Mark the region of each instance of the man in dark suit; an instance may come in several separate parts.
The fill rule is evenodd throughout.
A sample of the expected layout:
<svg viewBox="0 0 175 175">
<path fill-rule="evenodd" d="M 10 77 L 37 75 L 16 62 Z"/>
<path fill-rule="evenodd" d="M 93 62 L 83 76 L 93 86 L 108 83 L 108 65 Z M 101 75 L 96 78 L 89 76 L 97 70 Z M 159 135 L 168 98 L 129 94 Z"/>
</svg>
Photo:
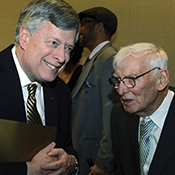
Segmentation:
<svg viewBox="0 0 175 175">
<path fill-rule="evenodd" d="M 120 96 L 122 104 L 118 104 L 113 108 L 111 121 L 112 129 L 111 133 L 112 137 L 112 143 L 114 151 L 114 161 L 117 174 L 124 175 L 172 175 L 175 171 L 175 147 L 174 130 L 175 120 L 174 115 L 175 111 L 174 108 L 175 104 L 174 99 L 174 92 L 170 90 L 168 86 L 169 82 L 169 73 L 167 69 L 167 64 L 168 58 L 164 50 L 150 43 L 138 43 L 122 48 L 114 58 L 113 65 L 115 69 L 114 76 L 108 80 L 118 93 Z"/>
<path fill-rule="evenodd" d="M 37 102 L 37 108 L 40 115 L 41 123 L 44 125 L 57 127 L 56 143 L 56 147 L 54 142 L 50 144 L 36 154 L 30 162 L 17 162 L 1 163 L 0 168 L 1 174 L 15 175 L 13 174 L 23 175 L 46 174 L 51 173 L 58 174 L 69 174 L 75 171 L 77 161 L 75 157 L 76 153 L 72 146 L 71 138 L 70 117 L 70 104 L 71 99 L 69 90 L 65 83 L 57 76 L 64 68 L 69 59 L 70 52 L 73 48 L 76 40 L 79 29 L 79 20 L 78 16 L 72 7 L 64 1 L 54 0 L 35 0 L 26 5 L 21 12 L 18 23 L 15 35 L 15 45 L 10 46 L 0 53 L 0 77 L 1 83 L 0 90 L 1 94 L 0 103 L 0 118 L 5 119 L 24 122 L 31 122 L 28 116 L 28 104 L 27 100 L 28 96 L 28 92 L 27 88 L 29 84 L 33 84 L 37 85 L 36 93 L 35 97 Z"/>
<path fill-rule="evenodd" d="M 79 14 L 81 25 L 79 41 L 80 46 L 88 48 L 91 52 L 89 60 L 83 69 L 77 82 L 72 92 L 72 124 L 73 144 L 75 148 L 79 155 L 80 175 L 94 174 L 94 175 L 98 174 L 102 175 L 107 174 L 113 169 L 112 163 L 113 159 L 110 142 L 110 137 L 109 133 L 110 127 L 110 116 L 112 104 L 114 102 L 112 93 L 115 92 L 110 86 L 107 82 L 109 76 L 112 75 L 112 66 L 113 56 L 117 53 L 117 49 L 113 47 L 110 41 L 117 28 L 117 17 L 109 10 L 100 6 L 80 12 Z M 91 172 L 92 165 L 88 165 L 88 160 L 93 161 L 95 164 Z M 108 140 L 106 143 L 106 139 Z"/>
</svg>

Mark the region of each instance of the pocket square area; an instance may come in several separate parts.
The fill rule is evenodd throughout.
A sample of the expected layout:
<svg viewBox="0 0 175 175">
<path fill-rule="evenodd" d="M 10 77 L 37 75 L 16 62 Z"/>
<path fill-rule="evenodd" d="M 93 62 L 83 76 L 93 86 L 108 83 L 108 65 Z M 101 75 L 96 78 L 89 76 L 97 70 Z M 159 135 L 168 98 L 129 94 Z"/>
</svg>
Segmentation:
<svg viewBox="0 0 175 175">
<path fill-rule="evenodd" d="M 89 81 L 85 81 L 84 86 L 84 88 L 91 88 L 95 85 L 92 85 Z"/>
</svg>

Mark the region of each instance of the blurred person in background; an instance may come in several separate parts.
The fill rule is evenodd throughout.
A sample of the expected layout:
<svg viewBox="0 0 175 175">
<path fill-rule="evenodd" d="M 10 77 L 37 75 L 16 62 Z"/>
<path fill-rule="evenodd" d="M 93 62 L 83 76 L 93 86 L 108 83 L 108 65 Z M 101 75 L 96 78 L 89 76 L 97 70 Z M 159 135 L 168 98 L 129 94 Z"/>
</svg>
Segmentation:
<svg viewBox="0 0 175 175">
<path fill-rule="evenodd" d="M 73 145 L 78 153 L 79 157 L 79 163 L 80 169 L 79 174 L 82 175 L 92 174 L 97 175 L 97 174 L 104 175 L 109 174 L 113 169 L 113 157 L 111 147 L 110 132 L 110 116 L 112 105 L 116 99 L 113 94 L 115 92 L 112 87 L 108 83 L 108 77 L 113 75 L 112 64 L 114 56 L 117 52 L 117 49 L 112 46 L 111 42 L 111 38 L 115 33 L 117 28 L 118 22 L 117 18 L 115 14 L 109 10 L 103 7 L 95 7 L 81 12 L 78 14 L 80 18 L 81 26 L 80 32 L 79 41 L 80 46 L 88 48 L 91 52 L 88 58 L 76 83 L 72 92 L 72 133 Z"/>
</svg>

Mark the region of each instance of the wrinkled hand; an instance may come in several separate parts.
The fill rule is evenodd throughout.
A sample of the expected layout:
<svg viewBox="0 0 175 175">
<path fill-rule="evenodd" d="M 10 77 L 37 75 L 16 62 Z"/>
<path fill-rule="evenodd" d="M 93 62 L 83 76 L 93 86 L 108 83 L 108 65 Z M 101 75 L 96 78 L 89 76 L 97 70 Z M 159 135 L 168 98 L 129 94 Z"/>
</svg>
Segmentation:
<svg viewBox="0 0 175 175">
<path fill-rule="evenodd" d="M 28 174 L 29 175 L 45 175 L 51 172 L 50 170 L 48 171 L 43 170 L 39 167 L 41 167 L 41 165 L 48 163 L 50 163 L 58 160 L 57 159 L 56 157 L 52 157 L 48 155 L 50 151 L 54 149 L 55 145 L 55 143 L 53 142 L 47 146 L 43 149 L 38 152 L 33 158 L 30 162 L 27 162 Z"/>
<path fill-rule="evenodd" d="M 103 170 L 96 165 L 94 165 L 91 171 L 88 175 L 109 175 L 110 173 L 111 172 L 107 172 Z"/>
<path fill-rule="evenodd" d="M 76 166 L 75 158 L 73 156 L 69 155 L 62 149 L 53 149 L 52 151 L 47 154 L 51 157 L 53 157 L 57 158 L 57 161 L 51 163 L 45 164 L 42 166 L 41 167 L 42 170 L 46 170 L 47 171 L 51 170 L 52 171 L 48 174 L 51 175 L 60 175 L 65 174 L 63 175 L 68 175 L 75 170 L 75 164 Z"/>
</svg>

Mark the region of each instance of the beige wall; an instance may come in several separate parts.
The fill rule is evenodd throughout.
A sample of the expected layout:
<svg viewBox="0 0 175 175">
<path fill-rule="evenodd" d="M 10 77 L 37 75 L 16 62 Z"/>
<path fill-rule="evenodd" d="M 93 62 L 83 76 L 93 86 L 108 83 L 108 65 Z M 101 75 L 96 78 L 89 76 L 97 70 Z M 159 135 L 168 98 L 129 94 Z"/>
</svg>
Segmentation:
<svg viewBox="0 0 175 175">
<path fill-rule="evenodd" d="M 79 12 L 85 9 L 97 6 L 103 6 L 111 10 L 118 16 L 119 24 L 117 33 L 113 37 L 112 41 L 114 46 L 118 48 L 130 44 L 137 42 L 152 42 L 162 47 L 167 53 L 169 57 L 169 64 L 168 64 L 170 72 L 170 85 L 175 86 L 175 60 L 174 56 L 175 52 L 175 0 L 113 0 L 66 0 L 73 6 L 77 12 Z M 13 42 L 14 34 L 16 25 L 21 8 L 31 0 L 20 0 L 16 1 L 12 0 L 0 0 L 0 25 L 1 23 L 0 32 L 0 50 L 4 49 L 7 46 Z M 87 49 L 85 53 L 86 56 Z"/>
</svg>

